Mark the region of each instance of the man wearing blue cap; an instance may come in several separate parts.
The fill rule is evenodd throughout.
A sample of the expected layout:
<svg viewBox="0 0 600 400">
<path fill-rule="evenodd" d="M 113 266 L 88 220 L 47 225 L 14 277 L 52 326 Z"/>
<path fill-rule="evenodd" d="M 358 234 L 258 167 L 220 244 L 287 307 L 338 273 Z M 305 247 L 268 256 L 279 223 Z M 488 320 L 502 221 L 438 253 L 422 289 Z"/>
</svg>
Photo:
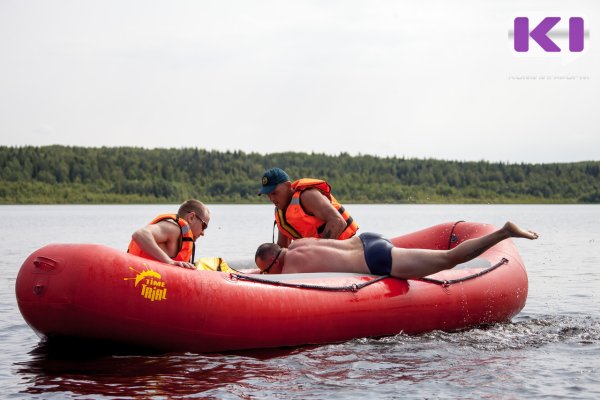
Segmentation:
<svg viewBox="0 0 600 400">
<path fill-rule="evenodd" d="M 347 239 L 353 236 L 359 228 L 345 209 L 331 194 L 329 184 L 322 180 L 307 178 L 300 179 L 292 183 L 287 173 L 279 168 L 272 168 L 264 172 L 262 179 L 262 186 L 258 194 L 265 194 L 276 207 L 275 218 L 278 228 L 278 245 L 283 248 L 287 248 L 292 240 L 306 237 L 334 239 Z"/>
</svg>

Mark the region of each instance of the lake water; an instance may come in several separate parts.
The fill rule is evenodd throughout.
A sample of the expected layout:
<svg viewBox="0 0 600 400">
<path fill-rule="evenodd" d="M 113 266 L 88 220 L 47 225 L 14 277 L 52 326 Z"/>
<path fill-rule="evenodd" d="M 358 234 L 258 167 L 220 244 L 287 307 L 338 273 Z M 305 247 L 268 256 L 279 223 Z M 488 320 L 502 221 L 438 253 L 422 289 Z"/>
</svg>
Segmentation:
<svg viewBox="0 0 600 400">
<path fill-rule="evenodd" d="M 1 233 L 4 243 L 0 251 L 0 385 L 3 398 L 121 398 L 212 398 L 235 399 L 264 398 L 290 399 L 371 398 L 465 398 L 480 399 L 545 398 L 600 399 L 600 206 L 544 205 L 349 205 L 347 207 L 363 231 L 375 231 L 391 237 L 447 221 L 465 220 L 491 223 L 499 226 L 509 219 L 542 235 L 538 241 L 516 240 L 529 274 L 529 296 L 524 310 L 510 323 L 452 333 L 437 332 L 413 337 L 402 335 L 379 339 L 360 339 L 338 344 L 220 354 L 132 354 L 126 350 L 79 349 L 69 354 L 43 344 L 22 319 L 16 304 L 14 287 L 16 275 L 23 261 L 32 251 L 49 243 L 100 243 L 125 250 L 132 232 L 160 213 L 176 211 L 177 205 L 59 206 L 0 206 Z M 214 205 L 207 236 L 198 240 L 196 256 L 221 256 L 228 260 L 251 262 L 256 246 L 272 238 L 272 205 Z"/>
</svg>

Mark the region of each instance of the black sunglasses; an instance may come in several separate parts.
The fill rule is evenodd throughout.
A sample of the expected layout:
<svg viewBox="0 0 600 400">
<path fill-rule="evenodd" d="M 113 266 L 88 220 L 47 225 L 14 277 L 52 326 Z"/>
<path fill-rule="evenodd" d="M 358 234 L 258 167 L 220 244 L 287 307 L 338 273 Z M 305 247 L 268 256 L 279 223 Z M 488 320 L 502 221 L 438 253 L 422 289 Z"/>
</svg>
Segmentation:
<svg viewBox="0 0 600 400">
<path fill-rule="evenodd" d="M 197 218 L 201 221 L 202 225 L 202 227 L 203 231 L 207 229 L 208 228 L 208 224 L 201 218 L 200 218 L 196 212 L 191 210 L 187 210 L 188 213 L 194 213 L 196 217 Z"/>
<path fill-rule="evenodd" d="M 203 231 L 207 229 L 208 227 L 208 225 L 202 218 L 198 217 L 198 218 L 201 222 L 202 223 L 202 227 Z"/>
<path fill-rule="evenodd" d="M 280 249 L 277 254 L 275 258 L 274 257 L 273 261 L 269 264 L 270 265 L 263 270 L 262 270 L 261 274 L 267 274 L 269 271 L 273 266 L 277 260 L 280 255 L 282 251 L 282 249 Z"/>
</svg>

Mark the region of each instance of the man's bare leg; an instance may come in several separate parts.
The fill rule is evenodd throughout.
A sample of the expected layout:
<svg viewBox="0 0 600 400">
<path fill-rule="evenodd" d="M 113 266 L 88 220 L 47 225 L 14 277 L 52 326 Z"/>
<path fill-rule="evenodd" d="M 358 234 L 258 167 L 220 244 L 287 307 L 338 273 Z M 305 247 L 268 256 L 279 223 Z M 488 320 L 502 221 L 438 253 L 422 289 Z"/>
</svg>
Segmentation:
<svg viewBox="0 0 600 400">
<path fill-rule="evenodd" d="M 397 277 L 406 279 L 427 276 L 446 269 L 450 269 L 459 264 L 472 260 L 501 241 L 511 237 L 524 238 L 532 240 L 538 238 L 537 233 L 530 231 L 523 230 L 512 222 L 507 222 L 501 229 L 481 237 L 467 240 L 453 249 L 449 250 L 408 249 L 396 248 L 392 249 L 392 268 L 391 275 Z"/>
<path fill-rule="evenodd" d="M 462 243 L 453 249 L 448 251 L 448 255 L 450 259 L 450 263 L 455 264 L 450 267 L 472 260 L 501 241 L 511 237 L 524 238 L 532 240 L 538 238 L 537 232 L 527 231 L 522 229 L 513 223 L 509 221 L 500 229 L 487 235 L 477 238 L 468 240 Z"/>
</svg>

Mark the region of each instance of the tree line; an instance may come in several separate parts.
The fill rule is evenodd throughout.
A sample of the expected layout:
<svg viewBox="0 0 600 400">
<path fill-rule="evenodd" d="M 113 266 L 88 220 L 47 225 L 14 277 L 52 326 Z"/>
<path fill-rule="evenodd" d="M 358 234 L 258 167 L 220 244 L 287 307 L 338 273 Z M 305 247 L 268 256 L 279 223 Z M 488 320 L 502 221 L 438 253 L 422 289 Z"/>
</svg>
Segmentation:
<svg viewBox="0 0 600 400">
<path fill-rule="evenodd" d="M 333 155 L 290 152 L 263 155 L 238 151 L 212 151 L 195 148 L 171 149 L 147 149 L 131 147 L 107 147 L 97 148 L 62 146 L 36 146 L 13 147 L 0 146 L 0 204 L 146 203 L 178 203 L 188 198 L 197 198 L 208 203 L 265 203 L 257 195 L 263 171 L 276 165 L 282 168 L 293 178 L 308 177 L 325 179 L 331 184 L 336 198 L 345 203 L 600 203 L 600 161 L 568 163 L 527 164 L 451 161 L 341 154 Z"/>
</svg>

